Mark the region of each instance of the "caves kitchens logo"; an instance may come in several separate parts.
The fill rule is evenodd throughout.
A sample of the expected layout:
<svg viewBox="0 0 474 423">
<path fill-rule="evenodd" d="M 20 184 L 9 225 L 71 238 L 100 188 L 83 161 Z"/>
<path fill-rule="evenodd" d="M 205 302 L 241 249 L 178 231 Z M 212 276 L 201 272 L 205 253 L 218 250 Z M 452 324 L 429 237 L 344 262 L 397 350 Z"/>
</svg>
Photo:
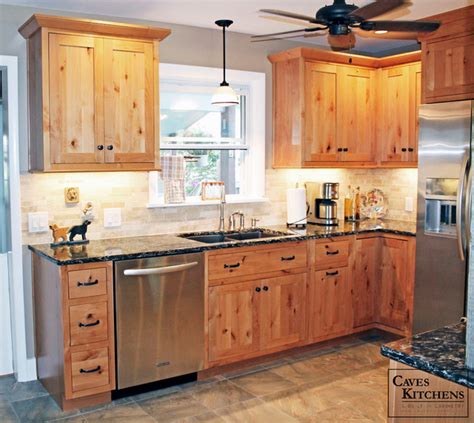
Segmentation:
<svg viewBox="0 0 474 423">
<path fill-rule="evenodd" d="M 399 369 L 389 369 L 388 376 L 389 401 L 388 414 L 388 418 L 437 418 L 441 419 L 450 418 L 454 418 L 465 419 L 469 417 L 469 389 L 455 383 L 445 380 L 433 375 L 414 369 L 397 368 Z"/>
</svg>

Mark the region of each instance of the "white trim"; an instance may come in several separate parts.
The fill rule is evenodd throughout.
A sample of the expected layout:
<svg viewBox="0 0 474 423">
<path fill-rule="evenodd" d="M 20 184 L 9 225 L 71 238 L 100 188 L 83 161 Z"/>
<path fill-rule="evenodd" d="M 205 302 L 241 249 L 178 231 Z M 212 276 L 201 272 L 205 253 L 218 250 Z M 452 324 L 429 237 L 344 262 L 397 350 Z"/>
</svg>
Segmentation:
<svg viewBox="0 0 474 423">
<path fill-rule="evenodd" d="M 245 178 L 242 190 L 247 198 L 264 198 L 265 192 L 265 73 L 226 69 L 226 78 L 231 86 L 244 86 L 249 87 L 247 107 L 246 131 L 247 135 L 246 142 L 251 152 L 248 156 L 243 166 L 243 173 L 253 176 Z M 208 83 L 218 87 L 222 74 L 222 68 L 216 68 L 160 63 L 160 79 L 186 84 Z M 150 185 L 150 193 L 149 204 L 157 204 L 156 199 L 152 194 Z M 150 184 L 154 183 L 151 177 Z M 252 119 L 247 118 L 252 115 Z"/>
<path fill-rule="evenodd" d="M 7 253 L 5 254 L 0 254 L 0 340 L 0 376 L 12 373 L 13 371 L 13 361 L 11 319 L 9 279 L 9 262 L 11 253 Z"/>
<path fill-rule="evenodd" d="M 27 335 L 25 309 L 25 296 L 23 272 L 21 229 L 20 173 L 18 120 L 19 122 L 18 95 L 18 58 L 13 56 L 0 56 L 0 66 L 5 66 L 7 70 L 8 98 L 8 132 L 9 154 L 10 190 L 12 251 L 11 256 L 10 289 L 12 325 L 13 353 L 13 366 L 18 381 L 24 381 L 36 379 L 35 360 L 27 357 Z"/>
<path fill-rule="evenodd" d="M 185 203 L 177 204 L 164 204 L 163 202 L 159 202 L 151 203 L 147 204 L 147 208 L 163 208 L 184 207 L 207 206 L 214 206 L 220 204 L 220 200 L 208 200 L 204 201 L 197 197 L 187 197 Z M 267 198 L 261 197 L 255 198 L 236 195 L 226 195 L 226 204 L 242 204 L 263 203 L 271 201 Z"/>
</svg>

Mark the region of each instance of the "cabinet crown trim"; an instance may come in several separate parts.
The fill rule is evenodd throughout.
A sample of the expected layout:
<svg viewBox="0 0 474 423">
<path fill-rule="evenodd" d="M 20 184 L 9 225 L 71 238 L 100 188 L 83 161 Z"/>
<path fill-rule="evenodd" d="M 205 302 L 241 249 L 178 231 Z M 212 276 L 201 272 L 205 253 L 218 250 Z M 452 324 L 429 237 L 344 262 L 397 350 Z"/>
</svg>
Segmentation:
<svg viewBox="0 0 474 423">
<path fill-rule="evenodd" d="M 25 39 L 29 38 L 41 28 L 58 29 L 103 35 L 145 39 L 156 40 L 160 41 L 166 38 L 172 32 L 169 29 L 149 26 L 116 22 L 59 16 L 55 16 L 40 14 L 34 14 L 18 30 Z"/>
</svg>

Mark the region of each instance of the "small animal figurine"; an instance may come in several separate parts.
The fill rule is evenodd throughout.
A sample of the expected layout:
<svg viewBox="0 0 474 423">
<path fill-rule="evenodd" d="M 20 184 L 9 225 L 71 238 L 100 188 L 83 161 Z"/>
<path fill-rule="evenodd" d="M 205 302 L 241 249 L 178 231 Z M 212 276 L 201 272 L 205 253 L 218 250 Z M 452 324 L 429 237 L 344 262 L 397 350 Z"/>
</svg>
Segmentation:
<svg viewBox="0 0 474 423">
<path fill-rule="evenodd" d="M 91 222 L 87 220 L 86 220 L 80 225 L 73 226 L 68 230 L 69 236 L 69 240 L 70 242 L 74 241 L 74 237 L 77 235 L 81 235 L 82 236 L 82 240 L 86 240 L 86 238 L 87 226 L 91 224 Z"/>
<path fill-rule="evenodd" d="M 95 218 L 94 210 L 92 202 L 87 202 L 85 206 L 81 211 L 81 216 L 83 221 L 89 220 L 87 221 L 93 221 Z"/>
<path fill-rule="evenodd" d="M 54 239 L 54 243 L 59 243 L 61 239 L 63 243 L 67 241 L 67 235 L 69 231 L 70 227 L 60 227 L 56 224 L 54 224 L 49 226 L 49 227 L 52 231 L 53 239 Z"/>
</svg>

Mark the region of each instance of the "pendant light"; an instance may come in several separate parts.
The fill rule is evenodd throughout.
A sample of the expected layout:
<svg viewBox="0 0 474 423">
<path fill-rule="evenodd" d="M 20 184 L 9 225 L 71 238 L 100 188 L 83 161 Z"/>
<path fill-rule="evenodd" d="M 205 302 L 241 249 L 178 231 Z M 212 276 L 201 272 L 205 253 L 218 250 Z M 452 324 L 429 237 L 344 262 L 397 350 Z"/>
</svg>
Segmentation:
<svg viewBox="0 0 474 423">
<path fill-rule="evenodd" d="M 223 80 L 218 89 L 215 91 L 211 101 L 212 104 L 218 106 L 234 106 L 239 104 L 239 100 L 237 95 L 233 89 L 231 88 L 226 80 L 226 56 L 225 33 L 225 29 L 230 26 L 234 22 L 231 20 L 218 20 L 214 22 L 218 26 L 223 28 Z"/>
</svg>

